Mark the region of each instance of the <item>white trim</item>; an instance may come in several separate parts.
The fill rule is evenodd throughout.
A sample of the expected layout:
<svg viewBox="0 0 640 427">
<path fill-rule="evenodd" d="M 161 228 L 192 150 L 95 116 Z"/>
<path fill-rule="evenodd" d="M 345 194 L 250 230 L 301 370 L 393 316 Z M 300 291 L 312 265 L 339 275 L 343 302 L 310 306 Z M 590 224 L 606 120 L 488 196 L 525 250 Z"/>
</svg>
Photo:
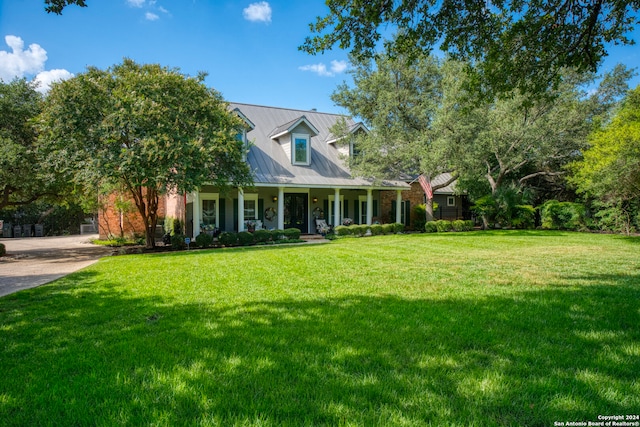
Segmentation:
<svg viewBox="0 0 640 427">
<path fill-rule="evenodd" d="M 344 211 L 344 195 L 338 195 L 339 201 L 337 208 L 334 202 L 336 198 L 335 194 L 333 195 L 328 195 L 329 207 L 328 205 L 329 215 L 327 219 L 331 223 L 329 224 L 336 226 L 341 225 L 342 221 L 342 215 Z M 336 193 L 339 192 L 339 189 L 336 189 Z M 331 208 L 333 202 L 333 211 Z M 336 212 L 337 214 L 337 222 L 336 219 Z"/>
<path fill-rule="evenodd" d="M 455 207 L 456 205 L 455 200 L 455 196 L 447 196 L 447 206 L 450 207 Z"/>
<path fill-rule="evenodd" d="M 203 214 L 204 204 L 204 200 L 211 200 L 215 201 L 215 227 L 220 227 L 219 220 L 220 222 L 219 207 L 220 209 L 219 197 L 219 193 L 198 193 L 197 196 L 199 199 L 198 203 L 199 208 L 197 228 L 195 223 L 194 226 L 194 235 L 200 234 L 200 224 L 204 216 Z"/>
<path fill-rule="evenodd" d="M 249 201 L 253 201 L 255 204 L 255 209 L 254 216 L 253 220 L 257 220 L 259 218 L 258 205 L 258 193 L 244 193 L 244 197 L 243 202 L 244 202 L 243 209 L 244 212 L 246 209 L 246 202 Z M 245 221 L 249 219 L 251 218 L 246 217 L 246 212 L 244 216 Z"/>
<path fill-rule="evenodd" d="M 306 166 L 310 165 L 311 155 L 311 137 L 309 134 L 297 133 L 291 133 L 291 159 L 292 165 L 301 165 Z M 296 161 L 296 140 L 303 139 L 306 141 L 306 157 L 305 161 Z"/>
</svg>

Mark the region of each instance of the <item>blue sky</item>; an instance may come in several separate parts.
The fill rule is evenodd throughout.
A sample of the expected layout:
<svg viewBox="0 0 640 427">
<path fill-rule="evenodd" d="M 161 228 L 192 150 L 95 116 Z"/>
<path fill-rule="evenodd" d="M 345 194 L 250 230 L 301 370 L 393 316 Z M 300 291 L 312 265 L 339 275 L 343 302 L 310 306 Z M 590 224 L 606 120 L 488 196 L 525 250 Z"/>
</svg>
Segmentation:
<svg viewBox="0 0 640 427">
<path fill-rule="evenodd" d="M 121 62 L 126 56 L 140 63 L 153 63 L 180 68 L 182 72 L 191 75 L 204 71 L 209 74 L 205 84 L 221 92 L 227 101 L 285 107 L 305 110 L 315 108 L 325 112 L 346 113 L 343 109 L 333 105 L 330 95 L 341 82 L 351 80 L 347 72 L 347 52 L 336 49 L 323 55 L 312 56 L 297 50 L 309 33 L 308 24 L 328 11 L 323 0 L 294 1 L 290 0 L 247 1 L 231 0 L 87 0 L 88 8 L 67 7 L 61 16 L 45 13 L 43 0 L 0 0 L 0 77 L 6 81 L 16 76 L 40 79 L 45 87 L 47 81 L 71 76 L 85 71 L 87 66 L 105 68 Z M 610 46 L 610 56 L 600 69 L 607 70 L 620 62 L 632 67 L 640 66 L 640 46 L 617 47 Z M 640 28 L 631 35 L 640 43 Z M 640 76 L 632 81 L 632 88 L 640 84 Z"/>
<path fill-rule="evenodd" d="M 345 72 L 347 65 L 347 52 L 337 50 L 315 57 L 297 50 L 309 33 L 308 26 L 317 16 L 325 14 L 326 8 L 322 0 L 291 1 L 159 0 L 87 0 L 88 7 L 68 6 L 61 16 L 45 13 L 43 0 L 0 0 L 0 78 L 6 79 L 11 74 L 33 78 L 41 72 L 43 79 L 66 76 L 62 69 L 71 74 L 81 73 L 89 66 L 105 68 L 121 62 L 126 56 L 140 63 L 154 63 L 179 68 L 183 73 L 194 75 L 201 71 L 209 72 L 205 83 L 221 92 L 228 101 L 302 109 L 316 108 L 326 112 L 345 112 L 331 103 L 330 96 L 338 84 L 350 77 Z M 14 54 L 19 44 L 18 37 L 23 43 L 20 54 Z M 6 43 L 6 36 L 14 36 L 10 39 L 11 47 Z"/>
</svg>

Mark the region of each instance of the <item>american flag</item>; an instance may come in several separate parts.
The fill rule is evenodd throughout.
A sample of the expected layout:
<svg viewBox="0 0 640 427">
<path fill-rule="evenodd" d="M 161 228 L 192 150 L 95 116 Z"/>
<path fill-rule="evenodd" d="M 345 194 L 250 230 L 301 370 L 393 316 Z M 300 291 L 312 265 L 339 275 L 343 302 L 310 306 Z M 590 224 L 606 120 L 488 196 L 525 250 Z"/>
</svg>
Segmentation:
<svg viewBox="0 0 640 427">
<path fill-rule="evenodd" d="M 433 193 L 432 188 L 430 183 L 430 179 L 429 181 L 424 174 L 421 174 L 418 179 L 420 184 L 422 187 L 426 195 L 428 200 L 433 199 Z"/>
</svg>

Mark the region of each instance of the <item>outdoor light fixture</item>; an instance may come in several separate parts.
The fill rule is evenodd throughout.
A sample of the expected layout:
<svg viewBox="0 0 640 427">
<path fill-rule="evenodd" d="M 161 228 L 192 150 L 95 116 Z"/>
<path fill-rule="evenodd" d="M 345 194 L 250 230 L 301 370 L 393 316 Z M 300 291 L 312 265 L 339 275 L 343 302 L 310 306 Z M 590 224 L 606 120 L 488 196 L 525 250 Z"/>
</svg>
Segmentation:
<svg viewBox="0 0 640 427">
<path fill-rule="evenodd" d="M 314 204 L 318 202 L 318 198 L 317 197 L 313 197 L 312 201 L 313 201 Z"/>
<path fill-rule="evenodd" d="M 273 202 L 277 202 L 278 198 L 277 196 L 273 196 L 272 198 Z"/>
</svg>

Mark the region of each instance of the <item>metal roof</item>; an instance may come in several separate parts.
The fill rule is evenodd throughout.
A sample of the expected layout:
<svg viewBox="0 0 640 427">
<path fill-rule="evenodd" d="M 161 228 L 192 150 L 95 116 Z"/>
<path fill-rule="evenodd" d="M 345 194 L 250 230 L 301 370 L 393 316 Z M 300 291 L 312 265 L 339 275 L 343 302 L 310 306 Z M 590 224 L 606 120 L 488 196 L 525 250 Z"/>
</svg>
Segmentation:
<svg viewBox="0 0 640 427">
<path fill-rule="evenodd" d="M 411 187 L 404 181 L 393 181 L 387 180 L 379 182 L 352 176 L 336 146 L 326 142 L 331 136 L 330 130 L 340 119 L 344 119 L 350 128 L 358 125 L 351 118 L 336 114 L 316 112 L 312 110 L 306 111 L 238 103 L 229 103 L 229 109 L 240 111 L 255 127 L 247 132 L 247 138 L 252 144 L 247 155 L 247 159 L 254 173 L 254 180 L 257 185 L 321 187 L 358 188 L 362 187 L 407 189 Z M 310 135 L 311 159 L 310 165 L 293 165 L 284 149 L 274 137 L 292 131 L 291 127 L 303 119 L 319 133 Z"/>
</svg>

